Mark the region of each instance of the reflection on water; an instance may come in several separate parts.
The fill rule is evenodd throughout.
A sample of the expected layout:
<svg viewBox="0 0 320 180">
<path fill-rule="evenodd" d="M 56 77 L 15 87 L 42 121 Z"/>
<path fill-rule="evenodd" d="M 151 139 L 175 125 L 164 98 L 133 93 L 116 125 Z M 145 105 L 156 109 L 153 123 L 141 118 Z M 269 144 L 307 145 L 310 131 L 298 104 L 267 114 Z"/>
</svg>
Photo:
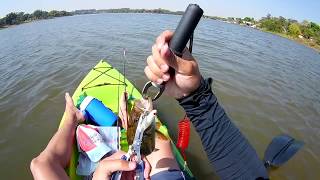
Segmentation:
<svg viewBox="0 0 320 180">
<path fill-rule="evenodd" d="M 156 36 L 165 29 L 174 29 L 180 17 L 171 15 L 133 14 L 100 14 L 68 17 L 39 21 L 5 29 L 0 31 L 0 116 L 0 161 L 3 165 L 0 171 L 4 179 L 22 179 L 31 178 L 28 168 L 31 158 L 41 151 L 57 128 L 64 109 L 64 91 L 73 92 L 81 80 L 100 59 L 105 58 L 118 69 L 122 70 L 122 49 L 126 47 L 128 60 L 126 73 L 128 79 L 135 83 L 138 88 L 142 87 L 146 80 L 143 73 L 146 57 L 151 53 L 151 46 Z M 282 167 L 270 173 L 273 179 L 314 179 L 320 176 L 319 142 L 320 138 L 320 55 L 313 50 L 278 36 L 239 26 L 206 19 L 202 19 L 195 33 L 194 46 L 194 56 L 198 59 L 202 74 L 206 77 L 213 77 L 214 81 L 213 88 L 220 102 L 234 121 L 257 150 L 261 158 L 266 147 L 273 137 L 281 133 L 287 133 L 305 142 L 305 146 L 295 157 Z M 201 147 L 198 136 L 192 130 L 192 138 L 187 152 L 189 164 L 195 175 L 201 179 L 212 179 L 214 174 Z M 167 124 L 174 138 L 177 134 L 176 122 L 183 117 L 183 111 L 174 100 L 164 96 L 157 103 L 159 115 Z"/>
</svg>

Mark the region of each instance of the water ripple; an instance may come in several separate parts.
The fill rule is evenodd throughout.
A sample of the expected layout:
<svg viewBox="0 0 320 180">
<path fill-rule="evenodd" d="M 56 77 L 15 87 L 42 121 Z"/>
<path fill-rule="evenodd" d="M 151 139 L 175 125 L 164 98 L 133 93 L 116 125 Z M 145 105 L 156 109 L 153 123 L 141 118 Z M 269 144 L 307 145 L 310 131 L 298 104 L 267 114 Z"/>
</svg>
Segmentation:
<svg viewBox="0 0 320 180">
<path fill-rule="evenodd" d="M 30 176 L 29 171 L 25 168 L 32 157 L 41 150 L 57 127 L 63 111 L 64 105 L 63 93 L 67 91 L 73 92 L 83 77 L 100 59 L 105 58 L 116 68 L 122 72 L 123 63 L 122 52 L 123 48 L 127 48 L 127 78 L 135 83 L 140 88 L 146 80 L 143 73 L 145 60 L 151 52 L 151 46 L 159 33 L 167 29 L 174 29 L 181 16 L 145 14 L 98 14 L 58 18 L 34 22 L 0 30 L 0 114 L 2 118 L 0 122 L 0 162 L 9 162 L 9 156 L 11 162 L 2 168 L 5 179 L 21 179 Z M 271 174 L 272 179 L 307 179 L 311 177 L 320 177 L 320 158 L 316 155 L 320 153 L 320 120 L 320 55 L 313 50 L 291 41 L 269 33 L 264 33 L 254 29 L 207 19 L 203 19 L 195 31 L 194 46 L 194 55 L 198 60 L 201 71 L 204 77 L 214 77 L 214 83 L 213 88 L 218 97 L 220 102 L 234 121 L 261 155 L 272 137 L 281 133 L 288 133 L 305 142 L 306 146 L 297 156 L 276 172 Z M 165 119 L 178 118 L 176 114 L 183 114 L 177 104 L 169 107 L 160 105 L 158 110 L 170 129 L 176 129 L 176 123 Z M 200 146 L 190 146 L 188 152 L 194 162 L 206 159 Z M 208 170 L 212 167 L 200 168 L 192 166 L 194 174 L 200 179 L 207 178 Z M 198 142 L 197 137 L 192 137 L 191 142 Z M 12 169 L 16 169 L 19 173 L 10 173 Z M 166 99 L 158 103 L 168 103 Z M 23 148 L 25 153 L 20 153 Z"/>
</svg>

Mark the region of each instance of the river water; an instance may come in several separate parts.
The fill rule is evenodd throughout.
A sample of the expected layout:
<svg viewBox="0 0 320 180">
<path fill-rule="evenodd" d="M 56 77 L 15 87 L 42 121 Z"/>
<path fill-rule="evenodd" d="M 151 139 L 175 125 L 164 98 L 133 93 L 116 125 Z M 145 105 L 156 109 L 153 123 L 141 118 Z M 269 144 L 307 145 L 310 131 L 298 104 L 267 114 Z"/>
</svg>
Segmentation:
<svg viewBox="0 0 320 180">
<path fill-rule="evenodd" d="M 143 71 L 146 57 L 151 53 L 151 47 L 157 35 L 167 29 L 174 29 L 181 16 L 169 15 L 139 14 L 98 14 L 57 18 L 29 23 L 0 30 L 0 148 L 1 178 L 6 179 L 31 179 L 29 163 L 46 145 L 51 136 L 56 131 L 64 109 L 64 92 L 73 92 L 81 80 L 100 59 L 105 58 L 115 67 L 122 70 L 122 49 L 127 48 L 127 76 L 140 90 L 146 81 Z M 220 102 L 232 119 L 253 145 L 261 158 L 268 144 L 275 135 L 286 133 L 305 142 L 304 148 L 284 166 L 270 173 L 271 179 L 316 179 L 320 178 L 320 59 L 320 54 L 313 50 L 291 41 L 274 35 L 249 28 L 207 19 L 202 19 L 195 33 L 194 46 L 194 55 L 198 61 L 203 77 L 214 77 L 213 88 Z M 189 165 L 198 179 L 211 179 L 215 177 L 203 151 L 198 136 L 192 130 L 192 138 L 187 152 Z M 177 133 L 176 122 L 183 117 L 183 111 L 173 99 L 163 96 L 157 103 L 160 118 L 165 121 L 175 140 Z"/>
</svg>

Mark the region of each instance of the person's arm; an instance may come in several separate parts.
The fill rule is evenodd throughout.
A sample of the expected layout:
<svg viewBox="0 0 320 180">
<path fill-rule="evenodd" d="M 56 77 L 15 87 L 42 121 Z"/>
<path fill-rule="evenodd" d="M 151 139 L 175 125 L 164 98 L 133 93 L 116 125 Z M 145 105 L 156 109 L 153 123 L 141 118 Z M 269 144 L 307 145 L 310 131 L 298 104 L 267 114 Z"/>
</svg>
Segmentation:
<svg viewBox="0 0 320 180">
<path fill-rule="evenodd" d="M 75 138 L 74 137 L 76 128 L 79 122 L 84 120 L 82 113 L 75 107 L 72 99 L 67 92 L 65 96 L 66 102 L 66 107 L 64 116 L 65 120 L 62 126 L 55 134 L 50 141 L 45 149 L 35 158 L 31 161 L 30 168 L 34 179 L 43 179 L 47 180 L 64 179 L 69 179 L 68 175 L 66 174 L 65 169 L 70 161 L 72 150 L 72 146 L 74 142 Z M 105 159 L 100 162 L 95 172 L 94 171 L 93 179 L 100 179 L 109 180 L 113 172 L 118 171 L 133 171 L 136 167 L 136 163 L 122 160 L 119 158 L 125 153 L 117 151 L 118 152 Z M 151 169 L 149 164 L 146 164 L 145 171 L 145 177 L 148 178 Z M 145 159 L 143 160 L 148 163 Z"/>
<path fill-rule="evenodd" d="M 74 136 L 76 127 L 78 123 L 83 120 L 83 116 L 80 111 L 75 108 L 71 97 L 67 92 L 65 96 L 66 102 L 66 107 L 64 116 L 65 120 L 63 125 L 58 130 L 52 138 L 45 149 L 41 152 L 39 156 L 38 156 L 31 161 L 30 168 L 35 180 L 36 179 L 69 179 L 64 169 L 68 164 L 70 160 L 72 151 L 72 145 L 74 141 Z"/>
<path fill-rule="evenodd" d="M 199 135 L 210 162 L 221 179 L 254 179 L 261 178 L 268 179 L 268 174 L 262 162 L 258 157 L 254 149 L 238 129 L 232 122 L 227 115 L 224 110 L 219 104 L 216 97 L 212 92 L 211 87 L 211 79 L 204 80 L 202 79 L 198 89 L 188 96 L 178 100 L 180 104 L 185 110 Z"/>
<path fill-rule="evenodd" d="M 211 82 L 203 80 L 199 71 L 198 65 L 196 61 L 186 48 L 182 57 L 178 57 L 172 54 L 169 48 L 168 44 L 173 35 L 171 31 L 164 31 L 157 39 L 155 44 L 152 48 L 152 55 L 148 57 L 145 73 L 150 80 L 159 84 L 165 82 L 165 93 L 179 100 L 180 104 L 184 108 L 200 136 L 202 143 L 210 161 L 215 170 L 222 179 L 243 179 L 268 178 L 267 172 L 262 163 L 259 159 L 255 151 L 239 130 L 230 120 L 223 109 L 218 103 L 217 99 L 212 92 L 211 87 Z M 169 67 L 174 68 L 174 74 L 169 72 Z"/>
</svg>

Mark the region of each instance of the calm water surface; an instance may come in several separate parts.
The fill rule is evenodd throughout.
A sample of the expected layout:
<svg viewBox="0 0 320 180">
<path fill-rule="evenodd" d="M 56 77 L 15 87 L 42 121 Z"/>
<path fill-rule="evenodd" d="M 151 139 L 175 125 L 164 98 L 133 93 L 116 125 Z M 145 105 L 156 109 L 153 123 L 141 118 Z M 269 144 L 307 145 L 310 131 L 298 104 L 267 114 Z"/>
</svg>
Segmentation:
<svg viewBox="0 0 320 180">
<path fill-rule="evenodd" d="M 170 15 L 136 14 L 100 14 L 98 15 L 74 16 L 34 22 L 0 30 L 0 148 L 1 178 L 6 179 L 31 179 L 29 168 L 29 161 L 42 150 L 57 128 L 64 109 L 64 95 L 66 91 L 73 92 L 84 76 L 100 59 L 105 58 L 117 68 L 122 69 L 122 49 L 127 48 L 127 77 L 140 89 L 146 81 L 143 71 L 146 57 L 150 54 L 153 41 L 159 33 L 167 29 L 174 29 L 181 17 Z M 261 158 L 272 137 L 282 133 L 287 133 L 305 142 L 305 146 L 295 157 L 282 167 L 269 173 L 273 179 L 320 179 L 320 170 L 320 54 L 313 50 L 280 37 L 248 28 L 206 19 L 202 19 L 195 33 L 194 46 L 194 55 L 198 60 L 202 74 L 206 77 L 213 77 L 214 81 L 213 88 L 221 103 L 238 126 L 256 149 Z M 201 148 L 198 136 L 193 131 L 190 145 L 187 154 L 190 167 L 199 179 L 212 179 L 214 173 Z M 164 96 L 157 103 L 160 118 L 168 124 L 174 138 L 177 134 L 176 123 L 183 115 L 183 111 L 174 100 Z"/>
</svg>

